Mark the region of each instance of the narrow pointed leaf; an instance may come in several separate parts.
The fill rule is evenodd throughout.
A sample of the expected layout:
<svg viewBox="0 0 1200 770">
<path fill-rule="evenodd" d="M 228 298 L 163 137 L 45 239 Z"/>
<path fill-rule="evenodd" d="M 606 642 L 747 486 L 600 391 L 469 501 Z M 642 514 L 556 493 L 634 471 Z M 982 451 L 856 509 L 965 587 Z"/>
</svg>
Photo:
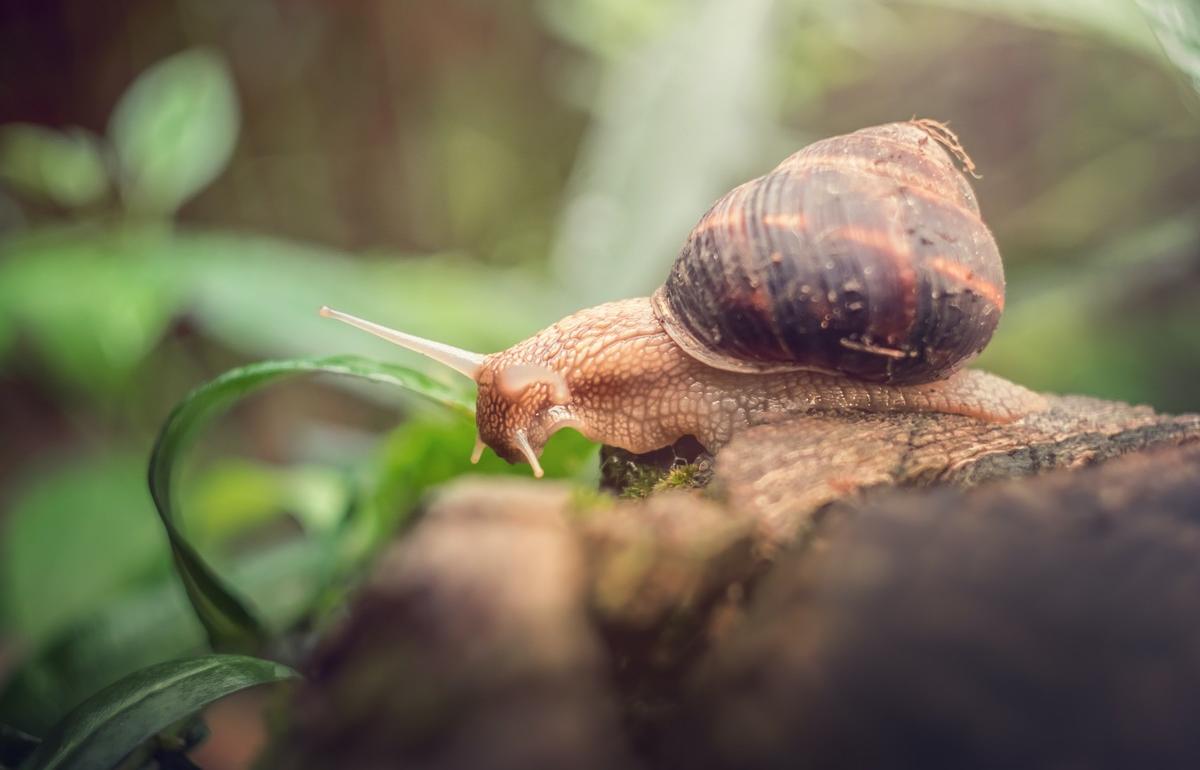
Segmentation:
<svg viewBox="0 0 1200 770">
<path fill-rule="evenodd" d="M 59 722 L 21 766 L 21 770 L 77 770 L 115 767 L 120 760 L 156 734 L 222 697 L 249 687 L 298 677 L 289 667 L 270 661 L 236 655 L 209 655 L 154 665 L 129 675 L 87 699 Z"/>
<path fill-rule="evenodd" d="M 171 413 L 161 430 L 150 459 L 149 486 L 156 507 L 170 540 L 174 561 L 189 598 L 215 650 L 246 651 L 258 648 L 266 639 L 265 627 L 252 610 L 203 558 L 187 539 L 178 524 L 178 510 L 172 486 L 176 471 L 184 454 L 200 427 L 246 395 L 269 383 L 298 374 L 325 373 L 351 376 L 398 386 L 438 402 L 465 415 L 472 414 L 473 406 L 451 388 L 411 369 L 350 356 L 262 362 L 231 370 L 193 391 Z"/>
</svg>

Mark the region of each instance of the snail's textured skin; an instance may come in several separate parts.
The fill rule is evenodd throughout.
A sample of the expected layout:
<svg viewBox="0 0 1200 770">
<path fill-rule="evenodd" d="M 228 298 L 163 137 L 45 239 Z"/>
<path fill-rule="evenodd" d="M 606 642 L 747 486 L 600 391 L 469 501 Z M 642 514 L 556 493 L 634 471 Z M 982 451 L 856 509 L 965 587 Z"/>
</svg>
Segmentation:
<svg viewBox="0 0 1200 770">
<path fill-rule="evenodd" d="M 814 372 L 741 373 L 715 369 L 687 355 L 665 332 L 647 297 L 609 303 L 580 311 L 507 350 L 487 357 L 478 379 L 477 422 L 482 440 L 511 462 L 523 459 L 512 438 L 517 429 L 523 429 L 537 451 L 558 427 L 574 427 L 593 440 L 641 453 L 665 446 L 688 434 L 694 436 L 711 452 L 724 445 L 738 429 L 777 415 L 823 410 L 855 410 L 875 412 L 940 412 L 966 415 L 1004 423 L 1044 408 L 1044 399 L 1036 393 L 987 373 L 971 370 L 958 372 L 946 379 L 919 385 L 891 385 Z M 518 399 L 509 398 L 495 384 L 498 373 L 515 364 L 541 364 L 563 374 L 572 393 L 569 405 L 553 406 L 548 384 L 531 385 Z"/>
<path fill-rule="evenodd" d="M 677 258 L 665 284 L 654 297 L 655 308 L 673 338 L 692 355 L 715 366 L 739 371 L 820 370 L 878 382 L 915 383 L 946 377 L 984 349 L 998 322 L 1004 305 L 1004 279 L 1001 259 L 969 184 L 941 143 L 958 149 L 953 134 L 930 120 L 877 126 L 814 143 L 787 158 L 768 174 L 739 186 L 720 199 L 698 222 Z"/>
</svg>

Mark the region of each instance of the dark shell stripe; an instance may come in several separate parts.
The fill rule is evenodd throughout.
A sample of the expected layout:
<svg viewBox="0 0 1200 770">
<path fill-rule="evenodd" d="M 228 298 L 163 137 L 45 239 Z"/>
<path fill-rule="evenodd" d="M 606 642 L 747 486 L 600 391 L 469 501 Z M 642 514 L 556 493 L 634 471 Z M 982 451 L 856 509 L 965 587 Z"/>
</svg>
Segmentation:
<svg viewBox="0 0 1200 770">
<path fill-rule="evenodd" d="M 926 381 L 944 376 L 980 351 L 991 336 L 1003 306 L 1003 271 L 994 241 L 979 216 L 972 191 L 941 147 L 919 128 L 899 123 L 819 142 L 793 155 L 771 173 L 739 187 L 717 202 L 696 226 L 675 263 L 665 289 L 664 323 L 678 340 L 681 335 L 728 361 L 731 367 L 806 368 L 847 373 L 865 379 L 898 383 Z"/>
<path fill-rule="evenodd" d="M 908 209 L 905 218 L 914 247 L 924 260 L 942 255 L 942 262 L 958 264 L 969 271 L 970 277 L 992 285 L 996 294 L 1003 296 L 1003 270 L 994 239 L 984 224 L 968 217 L 963 210 L 944 200 L 932 199 L 912 194 L 911 190 L 905 190 L 901 193 Z"/>
</svg>

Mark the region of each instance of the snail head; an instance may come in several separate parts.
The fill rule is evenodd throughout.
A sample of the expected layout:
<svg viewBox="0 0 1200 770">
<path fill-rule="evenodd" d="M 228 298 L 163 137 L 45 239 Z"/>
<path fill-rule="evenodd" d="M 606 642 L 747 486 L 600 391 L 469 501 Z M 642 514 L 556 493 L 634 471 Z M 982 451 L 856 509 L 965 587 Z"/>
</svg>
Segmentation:
<svg viewBox="0 0 1200 770">
<path fill-rule="evenodd" d="M 553 433 L 564 427 L 580 427 L 571 412 L 571 394 L 568 384 L 561 373 L 543 364 L 509 361 L 505 353 L 487 358 L 479 378 L 476 416 L 479 435 L 473 460 L 477 459 L 483 445 L 490 446 L 499 456 L 512 463 L 526 461 L 531 465 L 535 476 L 539 477 L 543 474 L 538 459 L 545 444 Z"/>
<path fill-rule="evenodd" d="M 471 460 L 477 463 L 486 445 L 509 463 L 528 462 L 537 478 L 544 475 L 538 459 L 543 447 L 553 433 L 564 427 L 579 427 L 580 422 L 570 413 L 571 393 L 565 378 L 561 373 L 544 364 L 515 360 L 505 353 L 487 356 L 400 332 L 323 306 L 319 314 L 344 322 L 444 364 L 472 379 L 478 386 L 476 413 L 478 436 Z"/>
</svg>

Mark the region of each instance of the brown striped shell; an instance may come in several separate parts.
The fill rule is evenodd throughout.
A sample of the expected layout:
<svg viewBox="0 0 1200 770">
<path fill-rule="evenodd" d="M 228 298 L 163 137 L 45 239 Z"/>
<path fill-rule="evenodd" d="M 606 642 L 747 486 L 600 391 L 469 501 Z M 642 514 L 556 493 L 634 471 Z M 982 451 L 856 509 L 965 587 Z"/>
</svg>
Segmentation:
<svg viewBox="0 0 1200 770">
<path fill-rule="evenodd" d="M 652 298 L 656 314 L 671 337 L 692 356 L 711 365 L 733 371 L 817 370 L 878 382 L 917 383 L 943 378 L 978 354 L 990 340 L 1004 305 L 1004 271 L 995 241 L 982 219 L 972 190 L 945 147 L 971 168 L 952 133 L 932 120 L 883 125 L 820 141 L 793 154 L 768 174 L 738 187 L 715 203 L 691 232 L 664 285 Z"/>
</svg>

